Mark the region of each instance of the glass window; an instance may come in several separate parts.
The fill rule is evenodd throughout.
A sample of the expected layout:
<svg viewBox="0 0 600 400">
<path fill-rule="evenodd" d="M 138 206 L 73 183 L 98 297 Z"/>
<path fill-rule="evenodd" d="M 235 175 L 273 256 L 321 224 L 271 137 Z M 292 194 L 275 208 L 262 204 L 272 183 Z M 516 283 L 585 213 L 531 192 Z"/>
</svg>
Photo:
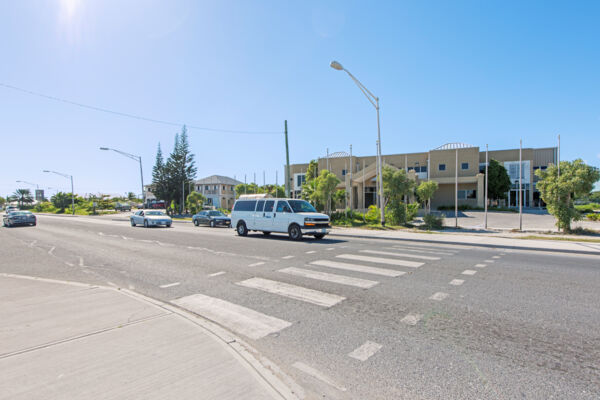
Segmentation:
<svg viewBox="0 0 600 400">
<path fill-rule="evenodd" d="M 464 170 L 468 170 L 469 168 L 469 163 L 461 163 L 461 169 Z"/>
<path fill-rule="evenodd" d="M 278 201 L 277 205 L 276 212 L 289 213 L 291 212 L 291 210 L 287 202 L 288 201 Z"/>
<path fill-rule="evenodd" d="M 445 171 L 446 169 L 446 164 L 439 164 L 439 168 L 438 166 L 439 171 Z"/>
<path fill-rule="evenodd" d="M 346 169 L 342 169 L 342 176 L 345 176 L 347 172 Z"/>
<path fill-rule="evenodd" d="M 256 211 L 258 212 L 262 212 L 263 210 L 264 205 L 265 201 L 263 200 L 259 200 L 257 203 Z"/>
<path fill-rule="evenodd" d="M 273 210 L 274 205 L 275 201 L 273 200 L 268 200 L 265 202 L 264 211 L 265 212 L 272 212 Z"/>
<path fill-rule="evenodd" d="M 224 216 L 224 214 L 222 212 L 218 211 L 209 211 L 208 214 L 210 216 Z"/>
<path fill-rule="evenodd" d="M 296 177 L 296 187 L 301 187 L 305 182 L 305 174 L 298 174 Z"/>
<path fill-rule="evenodd" d="M 254 211 L 256 206 L 256 200 L 252 200 L 254 201 L 237 201 L 235 204 L 234 211 Z"/>
<path fill-rule="evenodd" d="M 309 203 L 303 200 L 289 200 L 289 203 L 294 212 L 298 213 L 299 212 L 316 212 L 315 208 Z"/>
</svg>

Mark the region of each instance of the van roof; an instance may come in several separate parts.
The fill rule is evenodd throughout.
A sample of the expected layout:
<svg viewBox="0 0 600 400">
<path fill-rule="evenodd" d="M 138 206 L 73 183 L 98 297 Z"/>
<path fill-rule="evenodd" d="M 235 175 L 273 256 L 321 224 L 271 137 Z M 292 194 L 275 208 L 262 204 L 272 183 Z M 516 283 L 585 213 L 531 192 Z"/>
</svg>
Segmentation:
<svg viewBox="0 0 600 400">
<path fill-rule="evenodd" d="M 271 195 L 267 193 L 262 193 L 264 194 L 250 194 L 240 195 L 238 200 L 261 199 L 266 198 L 272 198 L 272 196 Z"/>
<path fill-rule="evenodd" d="M 285 198 L 278 198 L 268 197 L 268 198 L 265 199 L 271 200 L 287 200 L 285 201 L 292 200 L 302 200 L 304 199 Z M 251 200 L 264 199 L 266 198 L 260 197 L 253 197 L 247 198 L 249 197 L 244 198 L 243 199 L 241 195 L 237 200 L 237 201 L 244 200 Z M 248 195 L 246 196 L 250 196 L 252 195 Z"/>
</svg>

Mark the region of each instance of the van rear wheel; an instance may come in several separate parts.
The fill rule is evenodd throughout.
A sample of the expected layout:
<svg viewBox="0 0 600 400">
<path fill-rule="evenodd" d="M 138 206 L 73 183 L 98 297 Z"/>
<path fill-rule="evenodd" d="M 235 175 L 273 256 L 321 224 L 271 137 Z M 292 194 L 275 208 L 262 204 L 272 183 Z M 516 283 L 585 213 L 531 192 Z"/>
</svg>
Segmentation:
<svg viewBox="0 0 600 400">
<path fill-rule="evenodd" d="M 319 240 L 321 239 L 326 235 L 322 234 L 316 234 L 314 235 L 315 239 Z"/>
<path fill-rule="evenodd" d="M 239 222 L 236 228 L 237 234 L 240 236 L 247 236 L 248 232 L 248 230 L 245 223 L 242 221 L 243 222 Z"/>
<path fill-rule="evenodd" d="M 297 241 L 302 239 L 302 232 L 300 227 L 296 224 L 292 224 L 289 228 L 288 231 L 290 239 Z"/>
</svg>

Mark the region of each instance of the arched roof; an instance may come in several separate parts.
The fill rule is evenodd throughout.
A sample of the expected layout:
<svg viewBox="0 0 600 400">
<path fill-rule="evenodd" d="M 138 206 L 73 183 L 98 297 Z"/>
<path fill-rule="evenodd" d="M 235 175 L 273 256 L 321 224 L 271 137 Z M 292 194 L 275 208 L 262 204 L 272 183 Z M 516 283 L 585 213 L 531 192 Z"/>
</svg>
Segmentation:
<svg viewBox="0 0 600 400">
<path fill-rule="evenodd" d="M 447 143 L 432 150 L 450 150 L 455 149 L 470 148 L 477 147 L 472 145 L 464 143 L 456 142 L 452 142 L 454 143 Z"/>
</svg>

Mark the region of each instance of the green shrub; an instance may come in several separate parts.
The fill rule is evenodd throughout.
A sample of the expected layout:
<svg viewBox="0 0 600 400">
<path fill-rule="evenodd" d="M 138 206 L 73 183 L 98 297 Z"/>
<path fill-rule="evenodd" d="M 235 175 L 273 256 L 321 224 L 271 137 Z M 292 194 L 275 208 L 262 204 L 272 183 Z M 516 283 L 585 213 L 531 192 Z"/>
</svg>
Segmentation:
<svg viewBox="0 0 600 400">
<path fill-rule="evenodd" d="M 595 210 L 600 210 L 600 204 L 596 203 L 588 203 L 590 204 L 580 205 L 575 205 L 575 209 L 577 209 L 580 213 L 585 214 L 594 213 Z"/>
<path fill-rule="evenodd" d="M 374 205 L 370 205 L 372 206 L 369 206 L 368 210 L 364 217 L 367 223 L 370 224 L 375 224 L 379 222 L 380 222 L 380 209 Z"/>
<path fill-rule="evenodd" d="M 600 213 L 588 213 L 586 216 L 587 219 L 593 221 L 600 221 Z"/>
<path fill-rule="evenodd" d="M 424 226 L 429 230 L 435 229 L 438 230 L 443 228 L 443 223 L 444 217 L 445 216 L 441 215 L 431 214 L 431 213 L 429 214 L 424 215 L 423 219 L 424 223 Z"/>
</svg>

